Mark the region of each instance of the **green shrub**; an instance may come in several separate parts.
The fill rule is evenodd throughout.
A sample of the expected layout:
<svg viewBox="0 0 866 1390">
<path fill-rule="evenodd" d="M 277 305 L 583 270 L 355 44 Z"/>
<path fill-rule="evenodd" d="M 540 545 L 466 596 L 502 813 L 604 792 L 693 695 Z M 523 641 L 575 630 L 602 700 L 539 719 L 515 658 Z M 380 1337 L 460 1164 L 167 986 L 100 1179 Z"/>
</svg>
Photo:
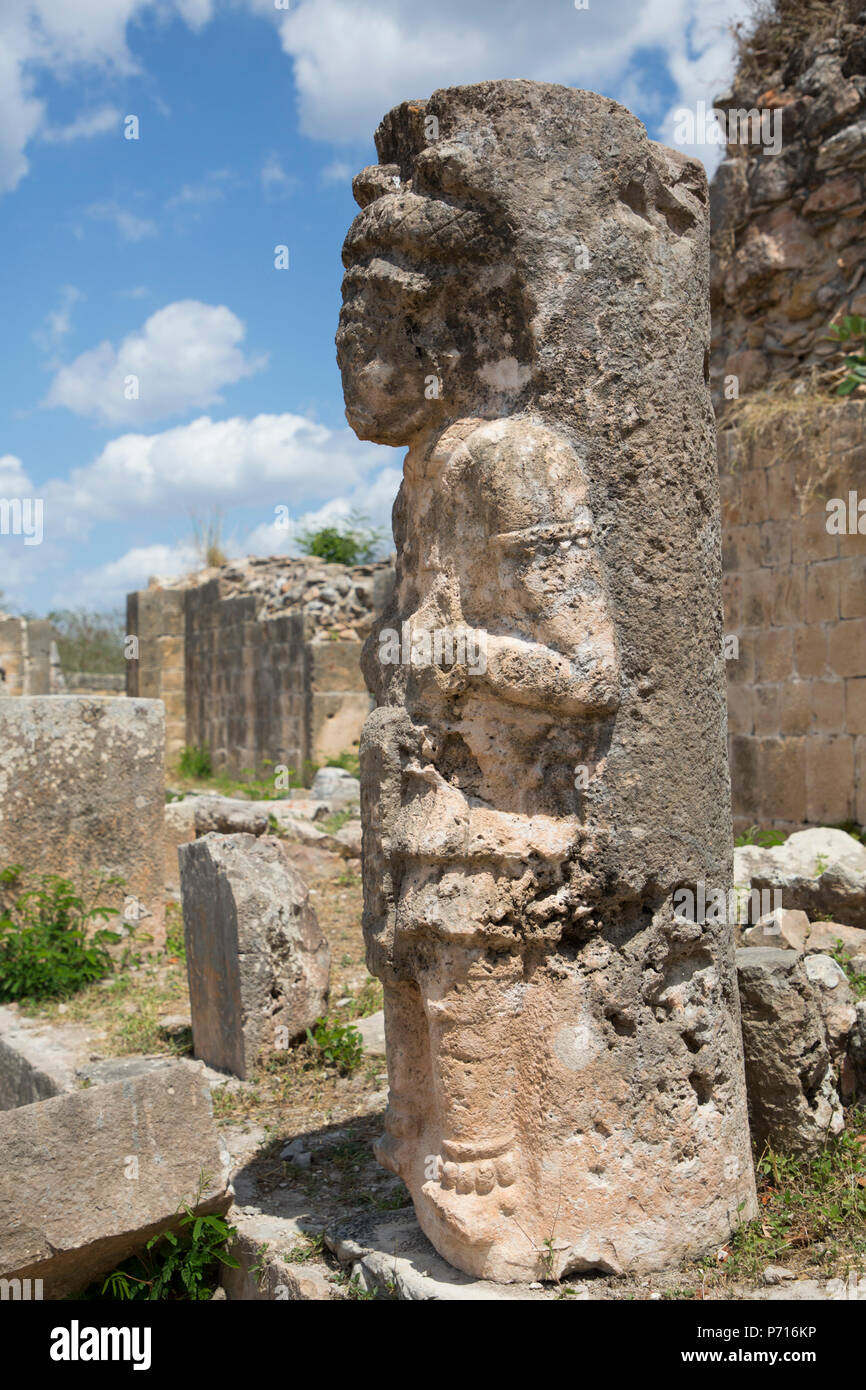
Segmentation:
<svg viewBox="0 0 866 1390">
<path fill-rule="evenodd" d="M 785 832 L 778 830 L 761 830 L 757 825 L 753 825 L 741 835 L 735 839 L 735 847 L 754 845 L 764 848 L 771 848 L 784 844 L 788 837 Z"/>
<path fill-rule="evenodd" d="M 182 776 L 203 780 L 212 777 L 213 771 L 210 750 L 205 745 L 193 746 L 187 745 L 182 750 L 179 760 L 179 770 Z"/>
<path fill-rule="evenodd" d="M 337 767 L 347 771 L 356 777 L 360 777 L 360 769 L 359 752 L 357 748 L 345 751 L 334 757 L 328 758 L 325 764 L 328 767 Z"/>
<path fill-rule="evenodd" d="M 359 1066 L 363 1059 L 363 1043 L 361 1035 L 358 1030 L 350 1025 L 343 1025 L 337 1021 L 320 1018 L 315 1022 L 313 1030 L 307 1029 L 307 1038 L 310 1045 L 318 1049 L 325 1063 L 337 1067 L 342 1074 L 349 1074 Z"/>
<path fill-rule="evenodd" d="M 326 561 L 350 565 L 367 562 L 372 559 L 384 536 L 382 531 L 369 525 L 366 513 L 353 511 L 349 516 L 346 524 L 325 527 L 315 531 L 302 531 L 297 538 L 302 553 L 320 558 Z"/>
<path fill-rule="evenodd" d="M 114 966 L 107 945 L 121 941 L 120 934 L 106 928 L 88 930 L 92 920 L 115 917 L 117 910 L 96 904 L 96 896 L 123 885 L 121 878 L 101 878 L 96 885 L 91 903 L 78 893 L 71 882 L 52 873 L 39 876 L 34 887 L 12 897 L 21 884 L 22 869 L 15 864 L 0 872 L 0 886 L 9 900 L 0 910 L 0 1001 L 66 997 L 86 985 L 109 974 Z"/>
<path fill-rule="evenodd" d="M 55 630 L 59 657 L 64 671 L 103 674 L 123 674 L 126 668 L 124 652 L 125 618 L 121 611 L 101 612 L 80 608 L 73 610 L 53 610 L 47 615 Z"/>
<path fill-rule="evenodd" d="M 831 325 L 829 337 L 841 343 L 847 343 L 853 340 L 861 340 L 861 349 L 855 353 L 849 349 L 844 359 L 844 363 L 849 373 L 836 389 L 836 395 L 847 396 L 859 387 L 866 385 L 866 341 L 866 317 L 855 315 L 847 315 L 837 324 Z"/>
<path fill-rule="evenodd" d="M 217 1287 L 220 1264 L 236 1269 L 240 1263 L 227 1252 L 228 1243 L 236 1234 L 236 1228 L 229 1225 L 223 1217 L 215 1214 L 197 1215 L 190 1205 L 185 1204 L 177 1232 L 167 1231 L 154 1236 L 141 1254 L 132 1257 L 106 1277 L 101 1286 L 92 1286 L 83 1296 L 88 1299 L 209 1301 Z"/>
</svg>

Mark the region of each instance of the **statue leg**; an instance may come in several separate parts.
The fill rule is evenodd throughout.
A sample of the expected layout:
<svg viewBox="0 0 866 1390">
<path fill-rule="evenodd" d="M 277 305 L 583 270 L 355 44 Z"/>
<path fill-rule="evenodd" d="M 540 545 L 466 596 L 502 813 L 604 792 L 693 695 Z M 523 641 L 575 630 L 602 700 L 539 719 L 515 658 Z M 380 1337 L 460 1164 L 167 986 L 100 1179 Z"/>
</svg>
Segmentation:
<svg viewBox="0 0 866 1390">
<path fill-rule="evenodd" d="M 520 1083 L 515 1062 L 514 1034 L 523 988 L 522 958 L 506 954 L 490 957 L 476 951 L 445 947 L 435 967 L 424 973 L 419 982 L 426 1017 L 434 1111 L 425 1128 L 425 1141 L 439 1151 L 427 1156 L 423 1197 L 449 1226 L 471 1230 L 480 1243 L 493 1243 L 505 1220 L 518 1209 L 521 1172 L 515 1120 L 515 1100 Z M 472 1207 L 472 1221 L 465 1222 Z"/>
</svg>

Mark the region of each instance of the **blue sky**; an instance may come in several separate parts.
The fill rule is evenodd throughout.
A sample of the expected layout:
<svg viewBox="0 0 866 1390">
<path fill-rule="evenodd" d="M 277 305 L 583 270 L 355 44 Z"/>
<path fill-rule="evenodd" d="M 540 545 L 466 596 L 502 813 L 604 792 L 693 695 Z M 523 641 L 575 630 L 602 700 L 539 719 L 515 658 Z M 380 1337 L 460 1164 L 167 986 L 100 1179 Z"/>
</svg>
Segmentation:
<svg viewBox="0 0 866 1390">
<path fill-rule="evenodd" d="M 731 76 L 733 57 L 727 26 L 747 9 L 747 0 L 719 12 L 697 0 L 595 0 L 579 11 L 571 0 L 443 0 L 426 7 L 414 0 L 65 0 L 0 0 L 0 260 L 4 283 L 4 370 L 0 379 L 0 498 L 42 498 L 43 543 L 26 546 L 22 535 L 0 534 L 0 583 L 4 607 L 40 613 L 58 606 L 112 607 L 151 576 L 192 568 L 191 520 L 221 512 L 230 553 L 291 551 L 291 533 L 275 526 L 275 507 L 287 507 L 297 527 L 340 518 L 356 507 L 387 526 L 403 452 L 358 442 L 346 427 L 333 341 L 340 301 L 340 245 L 355 211 L 350 175 L 374 158 L 372 130 L 388 106 L 455 82 L 519 76 L 589 87 L 619 99 L 643 119 L 653 137 L 671 139 L 674 108 L 713 98 Z M 289 247 L 289 269 L 274 269 L 274 247 Z M 126 139 L 130 116 L 138 117 L 139 139 Z M 138 399 L 127 399 L 129 377 L 138 378 Z M 719 152 L 706 146 L 694 151 L 709 161 Z"/>
</svg>

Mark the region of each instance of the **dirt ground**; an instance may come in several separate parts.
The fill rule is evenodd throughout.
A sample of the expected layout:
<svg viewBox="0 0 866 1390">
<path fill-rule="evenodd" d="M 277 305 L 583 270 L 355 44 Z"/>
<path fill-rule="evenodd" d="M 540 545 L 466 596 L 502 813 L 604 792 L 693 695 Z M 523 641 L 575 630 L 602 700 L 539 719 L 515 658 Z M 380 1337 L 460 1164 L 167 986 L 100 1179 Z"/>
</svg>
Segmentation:
<svg viewBox="0 0 866 1390">
<path fill-rule="evenodd" d="M 323 1062 L 319 1049 L 304 1041 L 265 1060 L 245 1083 L 231 1077 L 213 1089 L 214 1113 L 237 1164 L 242 1165 L 247 1191 L 286 1210 L 315 1212 L 318 1225 L 367 1209 L 386 1211 L 409 1205 L 407 1189 L 375 1161 L 371 1145 L 381 1129 L 387 1094 L 385 1059 L 367 1055 L 348 1075 Z M 749 1296 L 767 1266 L 782 1266 L 798 1278 L 843 1278 L 866 1267 L 866 1115 L 850 1114 L 846 1134 L 814 1163 L 806 1166 L 776 1155 L 757 1156 L 761 1215 L 718 1251 L 680 1268 L 647 1279 L 584 1278 L 550 1290 L 551 1297 L 568 1297 L 591 1285 L 593 1298 L 694 1300 Z M 193 1055 L 180 908 L 169 907 L 166 950 L 155 958 L 143 953 L 114 975 L 89 987 L 64 1004 L 48 1003 L 26 1011 L 84 1025 L 92 1047 L 91 1060 L 133 1053 Z M 331 948 L 331 983 L 328 1019 L 346 1024 L 381 1008 L 381 986 L 366 971 L 361 923 L 362 895 L 359 861 L 344 859 L 317 846 L 291 844 L 291 860 L 307 882 L 321 926 Z M 306 1169 L 279 1155 L 288 1141 L 302 1137 L 313 1159 Z M 296 1260 L 321 1257 L 321 1242 L 300 1240 Z"/>
</svg>

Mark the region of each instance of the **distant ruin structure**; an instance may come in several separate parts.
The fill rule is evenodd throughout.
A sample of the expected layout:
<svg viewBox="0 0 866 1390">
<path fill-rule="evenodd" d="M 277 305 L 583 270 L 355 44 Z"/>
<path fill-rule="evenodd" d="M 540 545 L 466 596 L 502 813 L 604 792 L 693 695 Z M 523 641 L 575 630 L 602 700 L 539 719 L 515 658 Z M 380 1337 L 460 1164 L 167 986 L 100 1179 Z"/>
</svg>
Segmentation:
<svg viewBox="0 0 866 1390">
<path fill-rule="evenodd" d="M 237 774 L 246 769 L 262 770 L 264 764 L 285 765 L 301 774 L 305 766 L 339 755 L 356 744 L 371 702 L 360 668 L 360 649 L 393 584 L 393 565 L 387 560 L 353 566 L 279 557 L 252 557 L 178 580 L 153 580 L 149 588 L 127 596 L 127 633 L 138 640 L 138 656 L 127 663 L 127 694 L 163 699 L 166 711 L 166 755 L 170 767 L 185 745 L 208 747 L 215 768 Z"/>
<path fill-rule="evenodd" d="M 0 612 L 0 696 L 41 695 L 64 693 L 66 686 L 61 669 L 52 622 L 42 619 L 27 619 Z"/>
</svg>

